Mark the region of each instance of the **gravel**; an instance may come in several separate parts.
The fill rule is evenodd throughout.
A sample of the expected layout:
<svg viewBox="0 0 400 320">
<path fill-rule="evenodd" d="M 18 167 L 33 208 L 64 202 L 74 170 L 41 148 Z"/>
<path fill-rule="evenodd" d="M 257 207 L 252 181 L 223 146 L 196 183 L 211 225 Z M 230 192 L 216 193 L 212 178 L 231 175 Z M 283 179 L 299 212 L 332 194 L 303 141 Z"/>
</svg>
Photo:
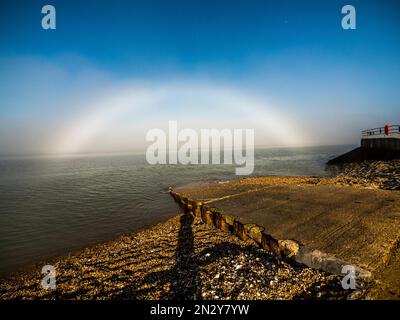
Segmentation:
<svg viewBox="0 0 400 320">
<path fill-rule="evenodd" d="M 112 241 L 51 262 L 56 267 L 56 290 L 46 290 L 41 287 L 42 276 L 40 269 L 14 275 L 0 282 L 0 299 L 187 299 L 345 299 L 348 293 L 341 288 L 339 277 L 283 260 L 233 236 L 208 226 L 188 215 L 178 215 L 164 222 L 136 234 L 124 236 Z"/>
<path fill-rule="evenodd" d="M 346 163 L 339 165 L 329 166 L 328 169 L 334 176 L 337 183 L 350 184 L 350 185 L 357 184 L 363 186 L 391 190 L 400 190 L 400 160 L 392 160 L 390 161 L 369 161 Z"/>
</svg>

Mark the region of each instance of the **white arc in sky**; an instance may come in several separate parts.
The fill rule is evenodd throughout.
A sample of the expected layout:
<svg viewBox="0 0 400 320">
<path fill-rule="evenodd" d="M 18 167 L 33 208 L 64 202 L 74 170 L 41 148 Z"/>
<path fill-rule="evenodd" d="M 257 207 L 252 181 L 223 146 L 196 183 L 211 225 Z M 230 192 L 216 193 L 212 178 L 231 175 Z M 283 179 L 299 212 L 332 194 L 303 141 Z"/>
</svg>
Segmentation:
<svg viewBox="0 0 400 320">
<path fill-rule="evenodd" d="M 112 132 L 113 128 L 118 128 L 121 121 L 126 122 L 128 117 L 139 118 L 143 116 L 164 119 L 175 120 L 178 115 L 182 116 L 182 111 L 189 123 L 197 122 L 196 117 L 201 114 L 201 124 L 205 129 L 211 125 L 216 126 L 220 123 L 232 123 L 232 128 L 237 128 L 238 124 L 243 128 L 254 128 L 262 130 L 265 144 L 294 145 L 300 145 L 304 143 L 303 135 L 290 118 L 277 108 L 264 102 L 260 99 L 240 92 L 236 89 L 221 86 L 209 85 L 201 83 L 185 83 L 181 82 L 150 87 L 127 85 L 120 89 L 116 89 L 93 100 L 90 106 L 85 106 L 84 110 L 90 110 L 63 128 L 56 135 L 57 139 L 51 152 L 60 153 L 68 153 L 85 152 L 89 150 L 92 143 L 102 136 Z M 184 107 L 178 110 L 177 106 Z"/>
</svg>

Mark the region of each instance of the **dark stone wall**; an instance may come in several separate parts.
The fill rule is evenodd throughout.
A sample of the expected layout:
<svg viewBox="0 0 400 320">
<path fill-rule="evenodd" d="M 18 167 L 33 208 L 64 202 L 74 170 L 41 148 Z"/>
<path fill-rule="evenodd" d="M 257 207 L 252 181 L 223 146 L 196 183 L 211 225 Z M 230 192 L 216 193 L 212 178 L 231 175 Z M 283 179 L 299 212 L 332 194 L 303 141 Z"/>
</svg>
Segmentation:
<svg viewBox="0 0 400 320">
<path fill-rule="evenodd" d="M 396 159 L 400 159 L 400 147 L 398 150 L 392 149 L 388 149 L 384 147 L 388 142 L 366 142 L 363 140 L 369 140 L 367 139 L 363 139 L 362 142 L 363 146 L 354 149 L 344 154 L 334 158 L 328 161 L 327 164 L 330 165 L 345 163 L 356 162 L 361 162 L 367 160 L 384 160 L 384 161 Z M 400 143 L 400 139 L 394 139 L 397 141 L 392 143 L 391 147 L 396 147 Z M 369 139 L 374 141 L 376 139 Z M 381 147 L 377 147 L 380 145 Z"/>
<path fill-rule="evenodd" d="M 392 138 L 386 137 L 388 138 L 371 138 L 361 139 L 361 147 L 366 148 L 380 149 L 389 150 L 400 150 L 400 139 L 398 138 Z"/>
</svg>

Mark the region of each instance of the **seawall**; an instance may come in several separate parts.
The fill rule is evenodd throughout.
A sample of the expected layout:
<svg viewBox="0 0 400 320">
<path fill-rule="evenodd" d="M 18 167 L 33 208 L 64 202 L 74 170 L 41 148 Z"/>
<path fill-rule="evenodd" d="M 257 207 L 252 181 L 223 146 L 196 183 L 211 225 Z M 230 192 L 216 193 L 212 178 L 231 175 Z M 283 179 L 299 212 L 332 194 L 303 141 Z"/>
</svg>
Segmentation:
<svg viewBox="0 0 400 320">
<path fill-rule="evenodd" d="M 378 140 L 376 139 L 368 139 L 369 141 L 362 143 L 363 145 L 352 150 L 342 155 L 336 157 L 332 159 L 327 162 L 328 165 L 334 165 L 338 164 L 356 162 L 360 162 L 368 160 L 381 160 L 386 161 L 396 159 L 400 159 L 400 149 L 396 150 L 394 149 L 378 148 L 370 147 L 372 146 L 367 147 L 368 144 L 372 142 L 371 140 Z M 367 140 L 366 138 L 362 140 Z M 399 139 L 395 139 L 399 141 Z"/>
</svg>

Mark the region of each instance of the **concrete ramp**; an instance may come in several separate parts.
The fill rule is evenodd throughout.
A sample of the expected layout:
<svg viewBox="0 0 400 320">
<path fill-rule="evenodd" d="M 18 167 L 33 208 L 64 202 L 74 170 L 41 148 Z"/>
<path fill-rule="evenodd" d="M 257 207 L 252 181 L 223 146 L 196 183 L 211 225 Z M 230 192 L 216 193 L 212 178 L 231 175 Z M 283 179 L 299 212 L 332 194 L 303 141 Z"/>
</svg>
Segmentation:
<svg viewBox="0 0 400 320">
<path fill-rule="evenodd" d="M 335 184 L 328 178 L 270 177 L 249 178 L 222 184 L 211 185 L 206 187 L 176 190 L 193 199 L 200 200 L 211 206 L 220 208 L 226 213 L 245 223 L 254 223 L 264 227 L 267 233 L 278 239 L 293 239 L 299 241 L 309 248 L 319 250 L 365 269 L 373 273 L 386 265 L 400 238 L 400 192 L 352 186 L 340 186 Z"/>
</svg>

